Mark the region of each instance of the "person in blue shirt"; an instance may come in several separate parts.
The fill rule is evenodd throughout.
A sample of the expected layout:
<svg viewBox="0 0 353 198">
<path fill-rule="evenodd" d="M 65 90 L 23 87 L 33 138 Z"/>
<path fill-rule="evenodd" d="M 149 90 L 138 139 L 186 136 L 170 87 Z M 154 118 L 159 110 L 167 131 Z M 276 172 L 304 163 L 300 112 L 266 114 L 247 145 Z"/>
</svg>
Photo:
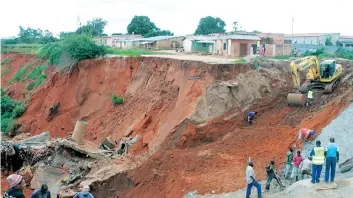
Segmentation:
<svg viewBox="0 0 353 198">
<path fill-rule="evenodd" d="M 247 125 L 251 125 L 253 121 L 256 114 L 257 114 L 256 110 L 255 112 L 250 111 L 252 112 L 248 112 L 246 119 L 246 123 Z"/>
<path fill-rule="evenodd" d="M 90 191 L 90 187 L 87 185 L 85 185 L 84 187 L 83 185 L 82 192 L 78 192 L 73 198 L 94 198 L 94 196 L 88 191 Z"/>
<path fill-rule="evenodd" d="M 334 143 L 335 141 L 335 140 L 332 136 L 330 139 L 330 142 L 325 148 L 326 165 L 325 172 L 325 182 L 327 182 L 328 183 L 330 175 L 330 169 L 331 171 L 331 180 L 329 181 L 333 182 L 335 177 L 336 167 L 336 163 L 340 162 L 339 161 L 339 149 L 338 145 Z"/>
</svg>

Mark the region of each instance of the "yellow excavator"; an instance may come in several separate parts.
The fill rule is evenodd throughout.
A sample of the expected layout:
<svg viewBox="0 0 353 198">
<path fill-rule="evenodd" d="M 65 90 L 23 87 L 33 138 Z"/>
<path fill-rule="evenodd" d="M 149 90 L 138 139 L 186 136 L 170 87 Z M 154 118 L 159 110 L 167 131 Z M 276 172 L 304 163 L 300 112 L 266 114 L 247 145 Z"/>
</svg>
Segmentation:
<svg viewBox="0 0 353 198">
<path fill-rule="evenodd" d="M 303 105 L 306 99 L 305 94 L 310 90 L 314 92 L 317 91 L 323 91 L 324 94 L 328 94 L 332 92 L 337 86 L 340 81 L 343 71 L 341 64 L 337 64 L 335 60 L 326 60 L 320 63 L 316 56 L 308 56 L 291 62 L 290 67 L 292 75 L 294 85 L 300 93 L 290 93 L 287 98 L 289 105 Z M 301 84 L 301 77 L 300 73 L 306 73 L 305 83 Z"/>
</svg>

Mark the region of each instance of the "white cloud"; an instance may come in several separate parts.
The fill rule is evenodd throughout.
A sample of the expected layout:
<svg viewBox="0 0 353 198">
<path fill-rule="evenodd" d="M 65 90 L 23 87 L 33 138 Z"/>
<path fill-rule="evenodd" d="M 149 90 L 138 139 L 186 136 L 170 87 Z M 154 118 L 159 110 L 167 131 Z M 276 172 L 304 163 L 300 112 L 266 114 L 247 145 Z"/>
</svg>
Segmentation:
<svg viewBox="0 0 353 198">
<path fill-rule="evenodd" d="M 351 13 L 352 3 L 348 0 L 301 0 L 291 1 L 269 0 L 254 0 L 250 1 L 236 0 L 220 0 L 216 1 L 206 0 L 98 0 L 62 0 L 58 1 L 38 0 L 13 0 L 2 2 L 1 7 L 7 9 L 2 9 L 0 16 L 2 21 L 1 36 L 12 36 L 17 34 L 19 25 L 35 28 L 47 29 L 57 34 L 61 31 L 74 31 L 77 27 L 77 18 L 79 15 L 82 24 L 94 17 L 101 17 L 108 21 L 108 25 L 106 28 L 106 33 L 125 32 L 127 26 L 134 15 L 148 15 L 156 25 L 162 29 L 167 29 L 179 35 L 194 33 L 200 18 L 210 15 L 219 17 L 225 21 L 227 25 L 227 30 L 231 30 L 231 23 L 234 21 L 239 21 L 241 26 L 249 31 L 256 30 L 267 32 L 291 33 L 292 29 L 291 19 L 293 14 L 295 17 L 294 28 L 294 33 L 333 32 L 339 32 L 346 35 L 353 35 L 352 15 Z"/>
</svg>

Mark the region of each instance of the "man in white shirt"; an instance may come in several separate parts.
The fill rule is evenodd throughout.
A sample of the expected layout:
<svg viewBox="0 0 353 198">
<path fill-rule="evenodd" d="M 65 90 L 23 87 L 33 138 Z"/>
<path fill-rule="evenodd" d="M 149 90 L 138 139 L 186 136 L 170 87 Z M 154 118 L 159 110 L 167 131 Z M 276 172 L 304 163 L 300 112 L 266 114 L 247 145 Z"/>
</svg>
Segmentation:
<svg viewBox="0 0 353 198">
<path fill-rule="evenodd" d="M 250 159 L 249 161 L 249 165 L 246 169 L 246 177 L 247 187 L 246 194 L 246 198 L 250 198 L 251 190 L 254 185 L 257 189 L 258 194 L 258 198 L 262 198 L 261 192 L 262 194 L 261 185 L 256 181 L 255 177 L 256 179 L 255 173 L 253 169 L 253 163 Z"/>
<path fill-rule="evenodd" d="M 312 158 L 310 155 L 309 157 L 302 161 L 299 167 L 299 168 L 301 175 L 301 179 L 304 179 L 304 176 L 307 175 L 312 176 L 311 170 L 312 166 Z"/>
</svg>

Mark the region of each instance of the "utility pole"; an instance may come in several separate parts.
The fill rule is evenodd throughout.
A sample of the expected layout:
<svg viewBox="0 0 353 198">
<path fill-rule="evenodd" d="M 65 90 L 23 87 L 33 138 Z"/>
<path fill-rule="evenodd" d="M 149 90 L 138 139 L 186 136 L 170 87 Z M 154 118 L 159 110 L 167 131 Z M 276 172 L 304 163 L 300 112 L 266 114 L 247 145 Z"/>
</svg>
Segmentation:
<svg viewBox="0 0 353 198">
<path fill-rule="evenodd" d="M 78 29 L 80 29 L 81 25 L 80 17 L 78 15 L 77 19 L 77 23 Z M 81 29 L 81 33 L 82 35 L 82 31 Z"/>
<path fill-rule="evenodd" d="M 293 29 L 294 19 L 294 15 L 292 15 L 292 33 L 291 42 L 293 45 Z"/>
</svg>

